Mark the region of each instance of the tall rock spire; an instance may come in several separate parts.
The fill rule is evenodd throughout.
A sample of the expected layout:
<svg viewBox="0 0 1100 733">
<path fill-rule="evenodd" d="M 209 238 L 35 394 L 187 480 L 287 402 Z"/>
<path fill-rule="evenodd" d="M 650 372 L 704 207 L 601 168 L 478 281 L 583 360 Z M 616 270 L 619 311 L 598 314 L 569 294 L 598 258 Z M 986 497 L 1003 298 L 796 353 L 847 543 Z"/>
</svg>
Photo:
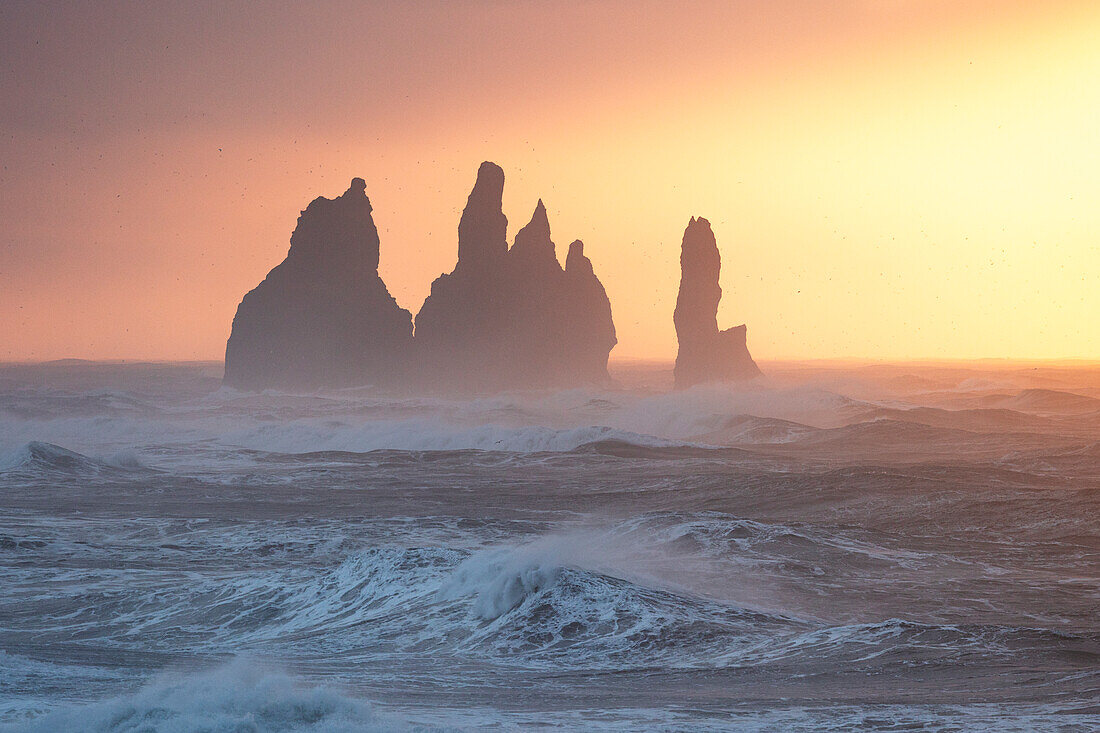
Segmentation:
<svg viewBox="0 0 1100 733">
<path fill-rule="evenodd" d="M 709 220 L 693 217 L 685 230 L 681 254 L 681 279 L 674 315 L 674 320 L 679 346 L 674 373 L 677 388 L 686 388 L 698 383 L 750 379 L 761 372 L 748 352 L 746 340 L 747 329 L 744 324 L 722 331 L 717 328 L 717 312 L 722 293 L 719 281 L 721 258 Z"/>
<path fill-rule="evenodd" d="M 502 260 L 507 250 L 507 219 L 502 211 L 502 198 L 504 183 L 504 171 L 492 162 L 483 162 L 479 168 L 476 181 L 460 220 L 459 226 L 458 265 L 464 267 L 486 266 Z"/>
</svg>

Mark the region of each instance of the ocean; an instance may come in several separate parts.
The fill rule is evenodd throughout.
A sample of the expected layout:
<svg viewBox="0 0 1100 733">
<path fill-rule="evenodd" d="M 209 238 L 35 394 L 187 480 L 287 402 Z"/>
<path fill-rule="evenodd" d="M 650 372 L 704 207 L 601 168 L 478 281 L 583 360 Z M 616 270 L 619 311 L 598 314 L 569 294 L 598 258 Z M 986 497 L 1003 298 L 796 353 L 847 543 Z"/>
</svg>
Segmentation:
<svg viewBox="0 0 1100 733">
<path fill-rule="evenodd" d="M 220 363 L 139 364 L 68 362 L 0 366 L 0 731 L 258 731 L 490 730 L 1091 731 L 1100 729 L 1100 366 L 987 362 L 943 364 L 761 363 L 767 377 L 752 383 L 672 392 L 669 363 L 613 362 L 616 387 L 461 398 L 386 394 L 367 388 L 302 394 L 237 392 L 220 385 Z"/>
</svg>

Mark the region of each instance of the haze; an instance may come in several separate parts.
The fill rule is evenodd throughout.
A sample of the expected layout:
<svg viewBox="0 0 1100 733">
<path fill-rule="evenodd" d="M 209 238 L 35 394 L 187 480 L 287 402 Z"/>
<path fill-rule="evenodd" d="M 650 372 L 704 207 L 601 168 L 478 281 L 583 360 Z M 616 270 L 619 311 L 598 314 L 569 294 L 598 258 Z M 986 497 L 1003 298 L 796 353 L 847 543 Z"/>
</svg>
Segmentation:
<svg viewBox="0 0 1100 733">
<path fill-rule="evenodd" d="M 721 323 L 749 323 L 749 345 L 756 358 L 1098 358 L 1100 244 L 1100 8 L 1092 2 L 970 2 L 837 0 L 833 2 L 587 3 L 249 4 L 4 4 L 0 9 L 0 359 L 218 359 L 239 298 L 285 255 L 297 215 L 314 196 L 339 196 L 353 176 L 364 177 L 381 235 L 381 274 L 402 307 L 417 311 L 433 278 L 454 266 L 458 216 L 481 160 L 495 160 L 509 173 L 504 202 L 511 237 L 543 197 L 559 249 L 580 237 L 609 293 L 620 341 L 612 357 L 672 357 L 680 237 L 691 215 L 709 218 L 723 255 Z"/>
</svg>

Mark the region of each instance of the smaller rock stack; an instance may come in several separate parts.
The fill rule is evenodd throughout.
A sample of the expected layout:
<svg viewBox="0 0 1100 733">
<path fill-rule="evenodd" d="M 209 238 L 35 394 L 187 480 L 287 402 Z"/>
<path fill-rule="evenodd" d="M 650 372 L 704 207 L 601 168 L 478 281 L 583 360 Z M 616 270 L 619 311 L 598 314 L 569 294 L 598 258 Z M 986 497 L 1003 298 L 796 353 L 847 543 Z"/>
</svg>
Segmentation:
<svg viewBox="0 0 1100 733">
<path fill-rule="evenodd" d="M 709 222 L 701 217 L 691 219 L 684 233 L 681 256 L 681 279 L 674 315 L 674 321 L 679 345 L 674 374 L 676 388 L 685 388 L 702 383 L 751 379 L 761 373 L 748 351 L 746 339 L 747 329 L 744 324 L 720 331 L 717 324 L 717 312 L 722 293 L 719 283 L 721 257 Z"/>
</svg>

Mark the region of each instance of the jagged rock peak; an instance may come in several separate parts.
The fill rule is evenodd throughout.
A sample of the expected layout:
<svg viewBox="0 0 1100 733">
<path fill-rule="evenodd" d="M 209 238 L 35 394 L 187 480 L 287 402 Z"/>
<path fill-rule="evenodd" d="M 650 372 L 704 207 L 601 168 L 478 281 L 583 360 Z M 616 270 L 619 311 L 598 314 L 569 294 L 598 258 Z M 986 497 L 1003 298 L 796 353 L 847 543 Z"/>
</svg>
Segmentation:
<svg viewBox="0 0 1100 733">
<path fill-rule="evenodd" d="M 571 261 L 576 262 L 582 259 L 587 259 L 584 255 L 584 242 L 578 239 L 571 242 L 568 248 L 566 262 L 568 267 Z"/>
<path fill-rule="evenodd" d="M 341 198 L 349 198 L 355 196 L 361 196 L 366 197 L 366 183 L 364 179 L 360 177 L 354 177 L 351 181 L 348 189 L 342 194 Z"/>
<path fill-rule="evenodd" d="M 702 217 L 692 217 L 691 221 L 687 222 L 687 229 L 684 230 L 684 241 L 702 245 L 714 244 L 714 247 L 717 251 L 718 245 L 714 237 L 714 231 L 711 227 L 711 223 Z"/>
<path fill-rule="evenodd" d="M 364 271 L 376 272 L 379 264 L 379 236 L 372 217 L 372 206 L 365 193 L 365 181 L 358 177 L 353 179 L 347 190 L 341 195 L 332 199 L 321 196 L 314 199 L 300 215 L 290 241 L 290 249 L 287 261 L 289 267 L 304 267 L 314 272 L 315 277 L 325 272 L 329 276 L 340 279 L 359 276 Z"/>
<path fill-rule="evenodd" d="M 479 167 L 475 184 L 475 192 L 483 189 L 487 191 L 494 191 L 497 198 L 502 195 L 505 178 L 504 170 L 498 165 L 490 161 L 483 161 Z"/>
<path fill-rule="evenodd" d="M 569 246 L 567 254 L 565 271 L 571 275 L 580 274 L 593 275 L 593 266 L 590 260 L 584 254 L 584 246 L 582 240 L 575 240 Z"/>
<path fill-rule="evenodd" d="M 507 250 L 507 220 L 502 210 L 502 199 L 504 183 L 504 171 L 494 163 L 486 161 L 479 168 L 475 184 L 470 194 L 459 224 L 459 237 L 458 258 L 459 264 L 469 263 L 474 266 L 483 265 L 503 257 Z"/>
<path fill-rule="evenodd" d="M 530 220 L 516 235 L 515 242 L 509 253 L 517 258 L 535 260 L 552 260 L 556 263 L 556 250 L 551 238 L 550 227 L 545 207 L 540 198 Z"/>
<path fill-rule="evenodd" d="M 535 228 L 548 239 L 550 235 L 550 229 L 546 209 L 542 199 L 539 198 L 530 220 L 526 228 Z"/>
</svg>

